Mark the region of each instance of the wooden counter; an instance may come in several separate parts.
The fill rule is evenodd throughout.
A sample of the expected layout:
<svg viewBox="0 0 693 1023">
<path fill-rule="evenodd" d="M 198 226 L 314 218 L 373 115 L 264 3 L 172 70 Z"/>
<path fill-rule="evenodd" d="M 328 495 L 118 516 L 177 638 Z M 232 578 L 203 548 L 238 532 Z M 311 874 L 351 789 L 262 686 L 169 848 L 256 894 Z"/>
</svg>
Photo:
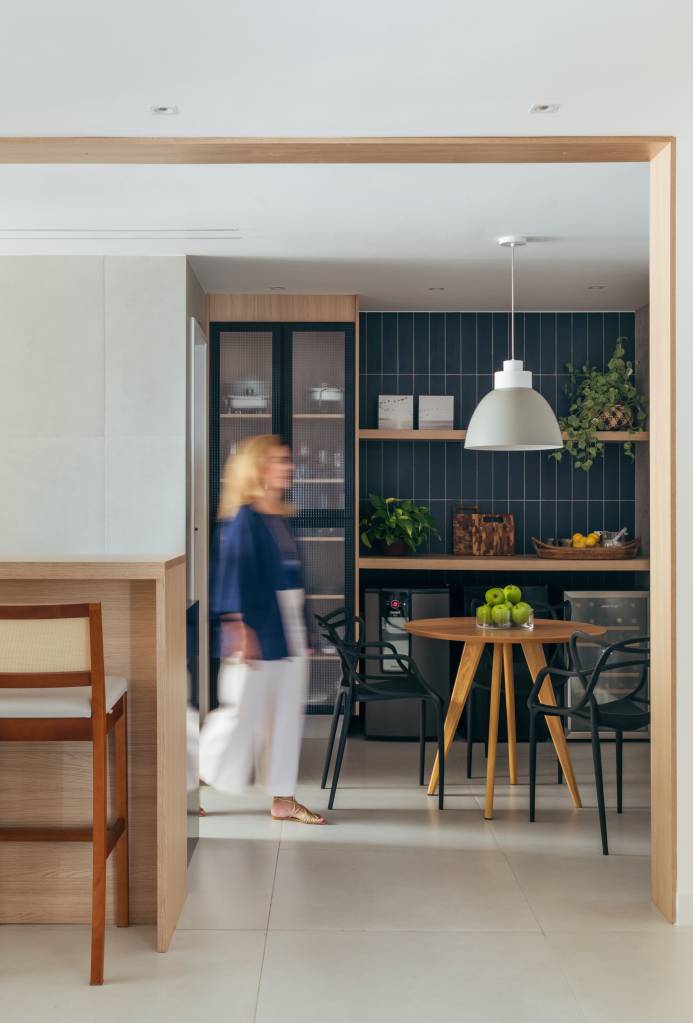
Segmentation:
<svg viewBox="0 0 693 1023">
<path fill-rule="evenodd" d="M 98 601 L 102 603 L 106 673 L 128 678 L 130 801 L 130 917 L 133 924 L 157 924 L 157 949 L 165 952 L 176 925 L 187 891 L 185 742 L 186 690 L 185 557 L 86 556 L 77 558 L 28 559 L 0 562 L 0 603 L 53 603 Z M 81 826 L 91 823 L 91 747 L 82 743 L 0 743 L 0 820 L 9 825 Z M 0 923 L 82 923 L 90 920 L 91 845 L 87 844 L 4 844 L 0 845 Z M 112 857 L 108 882 L 108 919 L 113 920 Z"/>
</svg>

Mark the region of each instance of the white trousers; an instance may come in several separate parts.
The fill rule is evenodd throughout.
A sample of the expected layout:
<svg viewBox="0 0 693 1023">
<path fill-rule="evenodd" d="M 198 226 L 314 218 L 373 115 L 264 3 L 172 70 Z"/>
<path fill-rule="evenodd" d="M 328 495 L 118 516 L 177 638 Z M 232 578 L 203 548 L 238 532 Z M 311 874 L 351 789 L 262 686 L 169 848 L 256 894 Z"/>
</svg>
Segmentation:
<svg viewBox="0 0 693 1023">
<path fill-rule="evenodd" d="M 220 707 L 207 716 L 200 737 L 200 778 L 223 792 L 239 793 L 255 776 L 272 796 L 289 796 L 296 792 L 308 679 L 307 661 L 304 655 L 272 661 L 255 661 L 252 666 L 231 660 L 222 662 L 218 683 Z"/>
</svg>

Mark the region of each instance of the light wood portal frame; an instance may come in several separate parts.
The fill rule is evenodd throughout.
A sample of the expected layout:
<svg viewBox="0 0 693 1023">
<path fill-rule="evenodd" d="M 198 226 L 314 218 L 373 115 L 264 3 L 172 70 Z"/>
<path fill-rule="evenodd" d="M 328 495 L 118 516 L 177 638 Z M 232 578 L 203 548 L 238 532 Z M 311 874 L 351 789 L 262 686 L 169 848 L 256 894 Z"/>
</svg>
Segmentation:
<svg viewBox="0 0 693 1023">
<path fill-rule="evenodd" d="M 657 457 L 650 457 L 652 700 L 652 899 L 668 920 L 675 920 L 677 815 L 676 782 L 676 636 L 674 594 L 676 578 L 675 539 L 675 139 L 665 136 L 600 136 L 594 137 L 246 138 L 116 138 L 36 137 L 0 139 L 0 163 L 211 164 L 264 163 L 566 163 L 650 162 L 650 449 Z"/>
</svg>

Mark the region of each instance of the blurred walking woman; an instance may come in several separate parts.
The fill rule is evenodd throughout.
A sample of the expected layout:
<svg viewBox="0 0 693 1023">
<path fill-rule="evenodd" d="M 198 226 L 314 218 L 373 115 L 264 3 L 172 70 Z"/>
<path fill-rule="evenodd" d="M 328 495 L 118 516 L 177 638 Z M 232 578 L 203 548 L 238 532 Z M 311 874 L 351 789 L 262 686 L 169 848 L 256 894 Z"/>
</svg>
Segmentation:
<svg viewBox="0 0 693 1023">
<path fill-rule="evenodd" d="M 213 574 L 211 605 L 219 624 L 222 663 L 218 684 L 220 708 L 207 716 L 200 740 L 200 773 L 205 782 L 226 792 L 240 792 L 256 773 L 272 796 L 272 817 L 322 825 L 326 820 L 295 801 L 307 687 L 306 636 L 302 571 L 297 548 L 286 519 L 285 492 L 290 485 L 292 471 L 291 452 L 277 436 L 260 436 L 249 439 L 225 466 L 219 512 L 216 565 Z"/>
</svg>

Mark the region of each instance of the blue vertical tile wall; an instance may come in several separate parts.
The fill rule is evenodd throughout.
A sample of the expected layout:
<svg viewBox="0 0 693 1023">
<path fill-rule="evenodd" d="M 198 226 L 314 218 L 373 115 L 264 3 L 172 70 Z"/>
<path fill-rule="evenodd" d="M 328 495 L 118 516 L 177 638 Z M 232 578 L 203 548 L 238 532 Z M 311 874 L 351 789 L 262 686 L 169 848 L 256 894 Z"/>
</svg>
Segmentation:
<svg viewBox="0 0 693 1023">
<path fill-rule="evenodd" d="M 433 553 L 451 551 L 451 508 L 456 502 L 477 503 L 483 511 L 511 511 L 515 516 L 517 553 L 532 553 L 531 536 L 565 536 L 579 530 L 628 528 L 633 536 L 635 520 L 635 478 L 633 462 L 624 456 L 621 444 L 607 444 L 604 461 L 598 460 L 588 474 L 574 470 L 569 457 L 558 463 L 545 453 L 485 453 L 466 451 L 460 442 L 393 442 L 365 441 L 361 461 L 361 492 L 408 498 L 431 507 L 442 539 L 432 539 L 426 550 Z M 455 428 L 465 429 L 477 403 L 492 386 L 492 374 L 507 356 L 509 314 L 502 312 L 370 312 L 361 314 L 360 419 L 363 428 L 376 428 L 379 393 L 454 395 Z M 516 313 L 516 354 L 534 374 L 534 384 L 560 414 L 567 413 L 566 362 L 579 366 L 587 361 L 601 369 L 608 360 L 617 337 L 625 335 L 627 355 L 634 357 L 634 312 L 584 313 Z"/>
</svg>

